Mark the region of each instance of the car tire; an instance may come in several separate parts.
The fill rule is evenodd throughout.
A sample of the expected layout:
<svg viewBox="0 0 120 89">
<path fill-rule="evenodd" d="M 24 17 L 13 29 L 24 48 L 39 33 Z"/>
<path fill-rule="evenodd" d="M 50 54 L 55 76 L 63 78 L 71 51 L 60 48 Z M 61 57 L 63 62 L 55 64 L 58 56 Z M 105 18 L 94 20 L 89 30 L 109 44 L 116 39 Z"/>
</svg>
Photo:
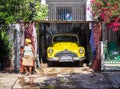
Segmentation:
<svg viewBox="0 0 120 89">
<path fill-rule="evenodd" d="M 52 67 L 53 66 L 53 62 L 52 61 L 48 61 L 47 65 L 48 63 L 48 67 Z"/>
</svg>

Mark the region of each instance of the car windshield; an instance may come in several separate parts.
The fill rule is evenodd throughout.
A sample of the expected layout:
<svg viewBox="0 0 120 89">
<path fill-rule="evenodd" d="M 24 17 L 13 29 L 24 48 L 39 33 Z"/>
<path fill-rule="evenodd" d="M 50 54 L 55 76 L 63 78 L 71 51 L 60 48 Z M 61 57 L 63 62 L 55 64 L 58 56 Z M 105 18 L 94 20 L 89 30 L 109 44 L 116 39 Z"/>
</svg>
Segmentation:
<svg viewBox="0 0 120 89">
<path fill-rule="evenodd" d="M 56 36 L 53 38 L 53 42 L 78 42 L 78 40 L 76 36 Z"/>
</svg>

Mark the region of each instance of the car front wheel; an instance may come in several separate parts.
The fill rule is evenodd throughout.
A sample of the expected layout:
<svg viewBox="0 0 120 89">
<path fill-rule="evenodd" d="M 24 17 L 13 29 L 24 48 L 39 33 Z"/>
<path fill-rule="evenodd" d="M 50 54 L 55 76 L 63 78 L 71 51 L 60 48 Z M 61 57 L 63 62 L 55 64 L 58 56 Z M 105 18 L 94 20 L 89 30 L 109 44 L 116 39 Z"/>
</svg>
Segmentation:
<svg viewBox="0 0 120 89">
<path fill-rule="evenodd" d="M 52 61 L 48 61 L 47 65 L 48 63 L 48 67 L 52 67 L 53 66 L 53 62 Z"/>
<path fill-rule="evenodd" d="M 79 63 L 80 68 L 81 67 L 83 67 L 83 62 L 81 60 Z"/>
</svg>

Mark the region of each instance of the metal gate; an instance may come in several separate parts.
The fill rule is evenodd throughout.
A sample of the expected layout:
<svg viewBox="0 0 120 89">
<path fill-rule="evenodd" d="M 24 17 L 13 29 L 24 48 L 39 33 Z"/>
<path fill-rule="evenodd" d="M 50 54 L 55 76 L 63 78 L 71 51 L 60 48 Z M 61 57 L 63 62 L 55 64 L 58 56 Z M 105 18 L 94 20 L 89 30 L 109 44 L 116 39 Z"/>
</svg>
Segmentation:
<svg viewBox="0 0 120 89">
<path fill-rule="evenodd" d="M 119 32 L 113 32 L 110 30 L 107 29 L 103 31 L 103 41 L 101 45 L 102 45 L 101 48 L 103 52 L 102 59 L 102 65 L 101 66 L 102 70 L 120 70 L 120 49 L 119 40 L 118 40 L 120 35 Z"/>
</svg>

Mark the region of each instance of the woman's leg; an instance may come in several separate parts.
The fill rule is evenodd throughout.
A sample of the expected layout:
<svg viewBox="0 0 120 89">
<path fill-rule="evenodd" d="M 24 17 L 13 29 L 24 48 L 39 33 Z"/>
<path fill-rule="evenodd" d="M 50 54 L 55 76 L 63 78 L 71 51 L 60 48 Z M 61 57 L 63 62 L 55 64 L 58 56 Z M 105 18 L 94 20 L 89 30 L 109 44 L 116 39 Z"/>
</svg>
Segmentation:
<svg viewBox="0 0 120 89">
<path fill-rule="evenodd" d="M 26 74 L 30 74 L 29 73 L 27 66 L 24 66 L 25 72 Z"/>
<path fill-rule="evenodd" d="M 32 74 L 32 66 L 30 66 L 29 69 L 30 74 Z"/>
</svg>

